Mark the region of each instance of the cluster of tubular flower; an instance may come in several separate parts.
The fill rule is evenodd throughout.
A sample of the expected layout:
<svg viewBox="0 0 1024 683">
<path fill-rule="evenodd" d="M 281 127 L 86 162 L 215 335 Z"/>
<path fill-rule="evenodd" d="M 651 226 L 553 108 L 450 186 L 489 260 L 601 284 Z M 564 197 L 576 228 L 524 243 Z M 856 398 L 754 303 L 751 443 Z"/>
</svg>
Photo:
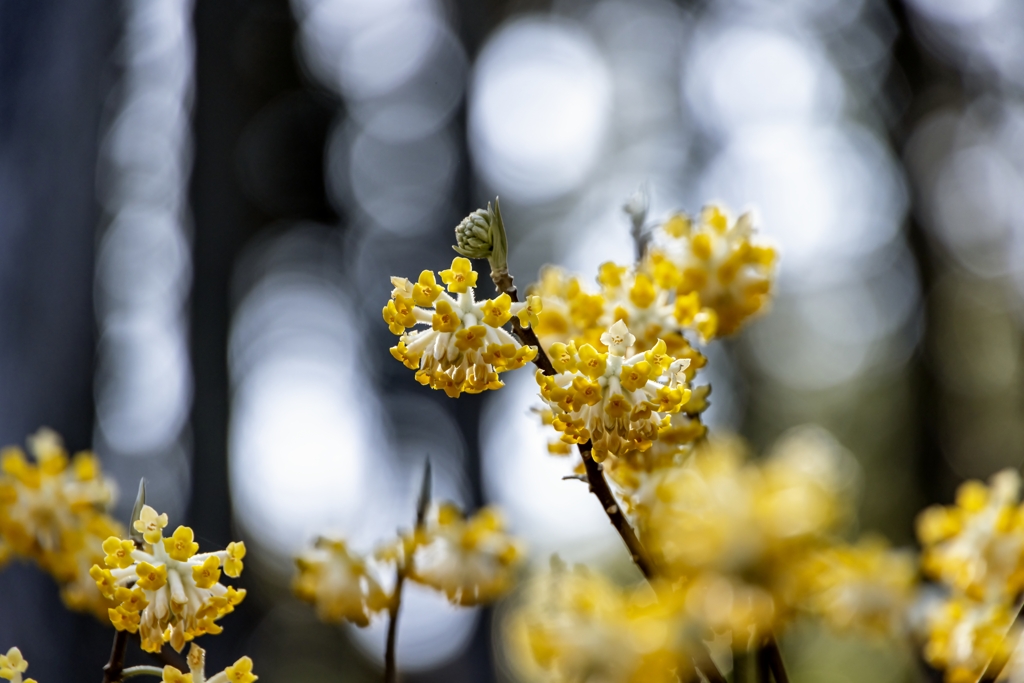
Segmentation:
<svg viewBox="0 0 1024 683">
<path fill-rule="evenodd" d="M 841 534 L 852 518 L 851 482 L 857 480 L 854 460 L 825 431 L 806 426 L 785 434 L 764 459 L 752 462 L 739 442 L 714 438 L 698 447 L 682 466 L 658 470 L 632 498 L 639 536 L 665 577 L 688 582 L 695 593 L 689 604 L 700 604 L 706 595 L 708 610 L 691 615 L 717 630 L 728 628 L 745 639 L 749 633 L 765 634 L 782 626 L 794 615 L 807 612 L 843 628 L 900 633 L 914 578 L 913 559 L 874 540 L 852 545 L 842 543 Z"/>
<path fill-rule="evenodd" d="M 442 503 L 429 510 L 422 525 L 382 545 L 371 555 L 361 555 L 351 550 L 344 540 L 320 538 L 314 546 L 296 558 L 298 572 L 293 585 L 298 597 L 315 606 L 319 618 L 328 622 L 347 620 L 358 626 L 366 626 L 374 615 L 388 609 L 396 598 L 392 588 L 385 589 L 385 570 L 392 566 L 406 579 L 442 591 L 453 605 L 470 606 L 494 601 L 509 590 L 522 556 L 520 544 L 506 533 L 502 518 L 493 508 L 484 508 L 468 518 L 453 503 Z"/>
<path fill-rule="evenodd" d="M 649 250 L 644 267 L 658 278 L 666 289 L 674 289 L 678 296 L 696 294 L 701 304 L 714 312 L 716 332 L 726 335 L 734 333 L 749 318 L 763 309 L 769 300 L 774 274 L 776 252 L 772 247 L 758 240 L 754 230 L 752 213 L 746 213 L 733 221 L 722 207 L 708 205 L 695 220 L 683 214 L 674 215 L 665 222 L 655 234 L 653 247 Z"/>
<path fill-rule="evenodd" d="M 557 374 L 548 377 L 538 370 L 537 377 L 541 397 L 553 413 L 552 425 L 561 435 L 562 441 L 572 444 L 592 442 L 594 459 L 600 462 L 610 456 L 622 456 L 631 451 L 644 451 L 650 448 L 661 430 L 668 427 L 671 414 L 679 412 L 689 400 L 691 392 L 687 384 L 688 359 L 675 359 L 669 355 L 662 340 L 649 350 L 627 356 L 636 339 L 620 319 L 600 339 L 607 352 L 603 353 L 587 343 L 578 349 L 573 344 L 553 343 L 549 355 Z"/>
<path fill-rule="evenodd" d="M 98 460 L 92 453 L 82 452 L 70 457 L 59 436 L 50 429 L 42 429 L 28 439 L 30 457 L 19 447 L 6 447 L 0 454 L 0 560 L 17 557 L 33 560 L 54 577 L 60 585 L 65 602 L 71 609 L 91 612 L 105 620 L 110 606 L 89 576 L 89 567 L 103 559 L 102 542 L 108 536 L 122 533 L 123 527 L 105 512 L 113 504 L 116 492 L 113 482 L 103 476 Z"/>
<path fill-rule="evenodd" d="M 94 565 L 90 572 L 102 594 L 117 604 L 109 610 L 109 618 L 117 630 L 139 633 L 142 649 L 157 653 L 166 642 L 180 652 L 186 643 L 200 635 L 220 633 L 222 629 L 215 621 L 234 610 L 245 596 L 245 591 L 226 586 L 220 582 L 222 573 L 235 579 L 241 574 L 246 549 L 242 542 L 230 543 L 226 550 L 200 554 L 191 528 L 180 525 L 168 539 L 162 535 L 169 518 L 147 505 L 142 507 L 140 517 L 133 524 L 135 531 L 142 534 L 143 543 L 112 536 L 103 542 L 104 566 Z"/>
<path fill-rule="evenodd" d="M 514 302 L 504 293 L 493 299 L 477 301 L 474 292 L 478 277 L 467 258 L 458 257 L 453 260 L 451 269 L 439 272 L 445 287 L 438 285 L 433 272 L 424 270 L 415 284 L 404 278 L 392 278 L 393 288 L 391 299 L 383 310 L 383 316 L 392 333 L 400 336 L 399 344 L 391 348 L 392 356 L 416 372 L 415 377 L 422 384 L 444 391 L 451 397 L 458 397 L 462 392 L 477 393 L 503 386 L 499 374 L 519 368 L 536 358 L 537 348 L 521 345 L 504 327 L 515 315 L 524 327 L 535 321 L 540 299 L 532 298 L 526 303 Z M 422 325 L 427 329 L 410 329 Z"/>
<path fill-rule="evenodd" d="M 558 683 L 572 681 L 601 681 L 631 683 L 672 683 L 698 680 L 692 666 L 686 631 L 689 626 L 677 595 L 659 584 L 656 589 L 646 585 L 633 589 L 623 589 L 607 579 L 580 566 L 568 569 L 555 557 L 550 572 L 535 577 L 526 587 L 519 607 L 506 622 L 505 629 L 513 664 L 524 680 Z"/>
<path fill-rule="evenodd" d="M 944 597 L 931 603 L 924 624 L 924 656 L 931 665 L 945 671 L 948 683 L 977 681 L 991 663 L 1000 664 L 1010 657 L 1020 633 L 1011 631 L 1020 596 L 1024 588 L 1024 509 L 1020 499 L 1021 477 L 1015 470 L 1005 470 L 993 476 L 988 486 L 978 481 L 969 481 L 959 486 L 954 506 L 934 506 L 924 510 L 918 518 L 917 531 L 923 550 L 921 570 L 944 589 Z"/>
<path fill-rule="evenodd" d="M 658 680 L 672 670 L 683 680 L 699 680 L 693 671 L 664 662 L 685 662 L 696 655 L 700 640 L 715 638 L 740 652 L 787 627 L 798 615 L 818 619 L 838 630 L 889 636 L 902 635 L 916 579 L 915 559 L 871 536 L 849 544 L 841 537 L 852 518 L 855 465 L 851 457 L 822 429 L 803 427 L 784 435 L 763 459 L 751 460 L 739 439 L 713 438 L 685 448 L 682 462 L 667 460 L 647 471 L 628 497 L 630 518 L 654 564 L 657 579 L 639 591 L 621 590 L 585 572 L 556 572 L 539 582 L 508 622 L 518 667 L 543 674 L 534 678 L 546 681 L 586 680 L 578 674 L 589 669 L 616 672 L 602 681 Z"/>
<path fill-rule="evenodd" d="M 228 667 L 210 677 L 205 676 L 205 651 L 195 643 L 192 643 L 187 658 L 189 673 L 185 673 L 173 666 L 167 665 L 163 668 L 162 677 L 163 683 L 251 683 L 260 678 L 252 673 L 253 663 L 249 656 L 244 656 Z"/>
</svg>

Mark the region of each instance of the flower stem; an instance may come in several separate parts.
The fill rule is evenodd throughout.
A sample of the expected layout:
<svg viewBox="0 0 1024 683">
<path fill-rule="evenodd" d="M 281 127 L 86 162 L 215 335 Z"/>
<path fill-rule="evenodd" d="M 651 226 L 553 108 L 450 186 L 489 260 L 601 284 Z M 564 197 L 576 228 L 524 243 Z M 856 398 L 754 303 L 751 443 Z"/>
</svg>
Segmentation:
<svg viewBox="0 0 1024 683">
<path fill-rule="evenodd" d="M 518 319 L 514 315 L 511 320 L 513 331 L 522 344 L 536 347 L 538 352 L 533 362 L 545 375 L 554 375 L 556 372 L 540 342 L 536 334 L 532 328 L 523 328 Z M 508 295 L 513 303 L 519 302 L 518 293 L 513 276 L 506 270 L 492 270 L 491 277 L 497 290 Z"/>
<path fill-rule="evenodd" d="M 134 666 L 123 670 L 122 675 L 122 679 L 128 678 L 141 675 L 148 675 L 162 678 L 163 674 L 163 669 L 159 667 L 142 665 L 138 666 Z"/>
<path fill-rule="evenodd" d="M 774 635 L 770 634 L 765 641 L 759 648 L 757 654 L 759 677 L 767 681 L 767 675 L 769 671 L 776 683 L 789 683 L 788 675 L 782 658 L 780 649 Z"/>
<path fill-rule="evenodd" d="M 397 669 L 395 659 L 396 644 L 398 620 L 401 603 L 401 595 L 404 582 L 406 578 L 404 564 L 400 564 L 396 570 L 396 582 L 393 595 L 389 609 L 389 620 L 386 645 L 384 683 L 397 683 Z"/>
<path fill-rule="evenodd" d="M 578 446 L 587 474 L 590 489 L 598 499 L 613 526 L 619 534 L 626 546 L 633 561 L 648 580 L 654 577 L 653 567 L 646 552 L 619 506 L 603 474 L 603 467 L 592 458 L 592 445 L 589 441 Z"/>
</svg>

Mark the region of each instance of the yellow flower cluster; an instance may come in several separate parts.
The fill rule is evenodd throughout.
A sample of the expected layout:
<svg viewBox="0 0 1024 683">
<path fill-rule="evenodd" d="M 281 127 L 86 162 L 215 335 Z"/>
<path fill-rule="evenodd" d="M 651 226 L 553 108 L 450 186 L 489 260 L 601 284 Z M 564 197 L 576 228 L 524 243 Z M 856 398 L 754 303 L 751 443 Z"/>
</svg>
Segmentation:
<svg viewBox="0 0 1024 683">
<path fill-rule="evenodd" d="M 24 658 L 18 647 L 11 647 L 5 655 L 0 655 L 0 678 L 11 681 L 14 683 L 36 683 L 34 679 L 23 679 L 22 674 L 28 669 L 28 663 Z"/>
<path fill-rule="evenodd" d="M 146 505 L 133 525 L 144 541 L 139 548 L 134 541 L 111 535 L 103 544 L 105 566 L 93 565 L 90 573 L 103 595 L 118 604 L 109 610 L 110 620 L 117 629 L 140 634 L 142 649 L 157 653 L 166 642 L 180 652 L 186 643 L 203 634 L 217 634 L 223 630 L 215 621 L 233 610 L 245 596 L 245 592 L 220 583 L 221 573 L 236 579 L 241 574 L 246 549 L 242 542 L 230 543 L 226 550 L 199 554 L 191 527 L 178 526 L 170 538 L 164 538 L 163 532 L 169 518 Z"/>
<path fill-rule="evenodd" d="M 299 598 L 314 605 L 320 619 L 333 623 L 346 619 L 359 626 L 367 626 L 372 614 L 388 608 L 389 598 L 381 586 L 382 581 L 375 563 L 350 551 L 344 541 L 319 538 L 313 547 L 296 558 L 298 573 L 293 584 L 293 589 Z"/>
<path fill-rule="evenodd" d="M 113 482 L 103 476 L 98 460 L 92 453 L 82 452 L 70 457 L 57 433 L 44 428 L 28 439 L 30 457 L 18 447 L 6 447 L 0 454 L 0 558 L 21 557 L 35 561 L 58 581 L 66 604 L 72 609 L 91 612 L 105 620 L 110 605 L 89 577 L 89 568 L 104 557 L 101 545 L 106 537 L 122 533 L 122 527 L 105 512 L 116 496 Z"/>
<path fill-rule="evenodd" d="M 677 595 L 669 591 L 656 592 L 646 585 L 634 590 L 625 590 L 580 566 L 568 570 L 555 560 L 551 572 L 535 579 L 528 585 L 522 603 L 506 623 L 506 635 L 515 662 L 523 679 L 547 683 L 570 683 L 580 681 L 636 683 L 669 683 L 697 680 L 687 646 L 686 623 Z"/>
<path fill-rule="evenodd" d="M 879 539 L 868 537 L 850 546 L 839 538 L 853 517 L 853 484 L 858 477 L 855 462 L 826 431 L 802 426 L 784 435 L 762 461 L 747 461 L 745 450 L 738 441 L 714 439 L 699 447 L 683 466 L 665 471 L 635 496 L 636 516 L 641 537 L 667 578 L 690 581 L 688 605 L 705 605 L 691 611 L 691 617 L 719 631 L 728 628 L 745 639 L 749 633 L 764 634 L 783 625 L 799 612 L 819 617 L 840 631 L 855 630 L 882 635 L 903 633 L 905 614 L 916 579 L 914 559 L 907 552 L 894 551 Z M 700 604 L 697 595 L 709 596 Z"/>
<path fill-rule="evenodd" d="M 467 519 L 455 504 L 445 503 L 433 508 L 427 519 L 427 524 L 413 533 L 414 547 L 408 575 L 410 579 L 443 592 L 453 604 L 468 606 L 494 601 L 512 587 L 514 571 L 523 556 L 520 544 L 505 533 L 503 521 L 496 509 L 488 507 Z"/>
<path fill-rule="evenodd" d="M 754 231 L 752 214 L 746 213 L 733 222 L 721 207 L 711 206 L 704 208 L 696 220 L 679 213 L 666 221 L 655 236 L 655 244 L 648 254 L 646 268 L 667 288 L 674 288 L 678 296 L 695 295 L 701 304 L 715 313 L 718 334 L 729 335 L 738 330 L 745 321 L 765 307 L 771 291 L 776 255 L 773 248 L 757 240 Z"/>
<path fill-rule="evenodd" d="M 391 348 L 392 355 L 416 373 L 415 378 L 422 384 L 444 391 L 451 397 L 458 397 L 462 392 L 475 393 L 502 387 L 499 373 L 520 368 L 536 357 L 537 348 L 521 345 L 504 327 L 515 314 L 524 327 L 535 321 L 540 302 L 534 297 L 526 303 L 514 303 L 506 293 L 493 299 L 477 302 L 473 293 L 478 277 L 467 258 L 458 257 L 453 260 L 451 268 L 440 272 L 444 288 L 438 284 L 432 271 L 423 271 L 415 284 L 404 278 L 391 278 L 394 286 L 390 300 L 383 310 L 383 317 L 392 333 L 400 336 L 399 344 Z M 429 329 L 409 330 L 417 325 L 427 325 Z"/>
<path fill-rule="evenodd" d="M 689 359 L 676 359 L 667 354 L 665 342 L 659 340 L 651 350 L 626 356 L 634 346 L 635 337 L 620 319 L 601 336 L 601 342 L 608 352 L 602 353 L 588 343 L 576 350 L 575 344 L 554 343 L 550 350 L 551 362 L 558 374 L 549 377 L 538 370 L 537 377 L 541 397 L 553 412 L 552 424 L 566 443 L 575 444 L 592 441 L 594 460 L 602 461 L 609 455 L 620 457 L 631 451 L 644 451 L 650 448 L 661 430 L 669 427 L 669 415 L 680 411 L 691 397 L 685 372 L 689 365 Z"/>
<path fill-rule="evenodd" d="M 208 678 L 205 673 L 205 651 L 193 642 L 186 658 L 190 673 L 185 673 L 173 666 L 167 665 L 163 668 L 162 679 L 163 683 L 251 683 L 260 678 L 252 673 L 253 661 L 247 656 L 241 658 L 232 665 Z"/>
<path fill-rule="evenodd" d="M 406 579 L 443 591 L 452 604 L 467 606 L 493 601 L 510 589 L 522 554 L 518 543 L 506 534 L 502 520 L 494 509 L 486 507 L 467 519 L 453 503 L 444 503 L 429 510 L 422 526 L 383 545 L 372 555 L 364 556 L 351 551 L 343 540 L 319 539 L 314 547 L 296 558 L 298 572 L 293 586 L 297 596 L 315 606 L 319 617 L 328 622 L 350 621 L 358 626 L 366 626 L 374 614 L 387 609 L 395 598 L 383 589 L 382 569 L 393 564 Z"/>
<path fill-rule="evenodd" d="M 969 481 L 959 486 L 953 507 L 934 506 L 924 510 L 918 518 L 917 531 L 923 550 L 922 571 L 947 589 L 949 594 L 930 611 L 926 626 L 925 658 L 931 665 L 945 670 L 948 683 L 977 680 L 991 660 L 1003 661 L 1009 654 L 1008 633 L 1019 597 L 1024 587 L 1024 511 L 1020 499 L 1021 477 L 1015 470 L 1005 470 L 993 476 L 988 486 L 978 481 Z"/>
</svg>

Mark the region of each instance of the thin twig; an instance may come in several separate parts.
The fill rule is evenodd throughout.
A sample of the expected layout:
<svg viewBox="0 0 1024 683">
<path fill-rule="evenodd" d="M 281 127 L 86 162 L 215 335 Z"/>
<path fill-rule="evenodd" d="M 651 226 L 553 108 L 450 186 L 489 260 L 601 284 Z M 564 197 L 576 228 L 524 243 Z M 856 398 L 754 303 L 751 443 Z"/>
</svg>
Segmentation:
<svg viewBox="0 0 1024 683">
<path fill-rule="evenodd" d="M 120 680 L 124 669 L 124 663 L 130 633 L 127 631 L 117 631 L 113 643 L 110 657 L 107 664 L 103 668 L 103 683 L 115 683 Z"/>
<path fill-rule="evenodd" d="M 654 577 L 654 570 L 645 550 L 640 542 L 622 511 L 603 474 L 603 467 L 592 458 L 592 445 L 589 441 L 578 446 L 587 473 L 590 489 L 598 499 L 610 521 L 624 542 L 634 562 L 648 580 Z"/>
<path fill-rule="evenodd" d="M 772 633 L 767 639 L 760 649 L 758 654 L 760 666 L 760 660 L 762 653 L 776 683 L 789 683 L 788 674 L 785 667 L 777 641 Z"/>
<path fill-rule="evenodd" d="M 397 679 L 397 670 L 395 658 L 398 619 L 401 602 L 401 592 L 406 577 L 404 563 L 399 563 L 396 572 L 396 582 L 393 596 L 389 609 L 389 620 L 385 656 L 385 668 L 384 679 L 385 683 L 395 683 Z"/>
<path fill-rule="evenodd" d="M 143 675 L 148 675 L 156 677 L 163 677 L 163 669 L 159 667 L 140 665 L 124 669 L 122 673 L 122 680 L 131 677 Z"/>
<path fill-rule="evenodd" d="M 708 679 L 709 683 L 727 683 L 727 680 L 714 663 L 705 645 L 700 642 L 696 655 L 695 667 Z"/>
<path fill-rule="evenodd" d="M 532 328 L 524 328 L 520 323 L 517 317 L 513 316 L 511 320 L 513 331 L 522 344 L 537 347 L 537 355 L 532 362 L 546 375 L 553 376 L 556 372 L 540 342 L 536 334 Z M 518 293 L 513 277 L 507 271 L 492 271 L 491 276 L 497 290 L 508 295 L 513 303 L 519 302 Z"/>
<path fill-rule="evenodd" d="M 182 671 L 187 670 L 188 666 L 184 659 L 179 655 L 168 649 L 166 645 L 162 649 L 156 652 L 146 652 L 147 655 L 164 666 L 170 665 Z"/>
<path fill-rule="evenodd" d="M 756 660 L 757 679 L 757 683 L 771 683 L 771 666 L 768 653 L 765 647 L 762 646 L 757 648 L 755 656 Z"/>
<path fill-rule="evenodd" d="M 979 683 L 994 683 L 999 677 L 1009 660 L 1009 656 L 997 656 L 991 660 L 979 680 Z M 1024 618 L 1024 602 L 1022 602 L 1018 608 L 1017 613 L 1009 629 L 1003 638 L 1004 643 L 1009 639 L 1010 635 L 1015 632 L 1015 628 Z"/>
</svg>

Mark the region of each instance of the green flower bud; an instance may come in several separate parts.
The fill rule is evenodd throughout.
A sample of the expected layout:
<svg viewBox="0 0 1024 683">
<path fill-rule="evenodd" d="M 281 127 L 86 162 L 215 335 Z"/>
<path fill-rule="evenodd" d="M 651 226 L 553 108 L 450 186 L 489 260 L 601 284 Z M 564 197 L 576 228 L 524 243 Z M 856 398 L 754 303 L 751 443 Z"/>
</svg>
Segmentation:
<svg viewBox="0 0 1024 683">
<path fill-rule="evenodd" d="M 507 269 L 507 240 L 497 198 L 493 208 L 489 202 L 486 209 L 478 209 L 461 221 L 455 229 L 456 243 L 453 249 L 462 256 L 474 259 L 488 259 L 493 272 Z"/>
</svg>

